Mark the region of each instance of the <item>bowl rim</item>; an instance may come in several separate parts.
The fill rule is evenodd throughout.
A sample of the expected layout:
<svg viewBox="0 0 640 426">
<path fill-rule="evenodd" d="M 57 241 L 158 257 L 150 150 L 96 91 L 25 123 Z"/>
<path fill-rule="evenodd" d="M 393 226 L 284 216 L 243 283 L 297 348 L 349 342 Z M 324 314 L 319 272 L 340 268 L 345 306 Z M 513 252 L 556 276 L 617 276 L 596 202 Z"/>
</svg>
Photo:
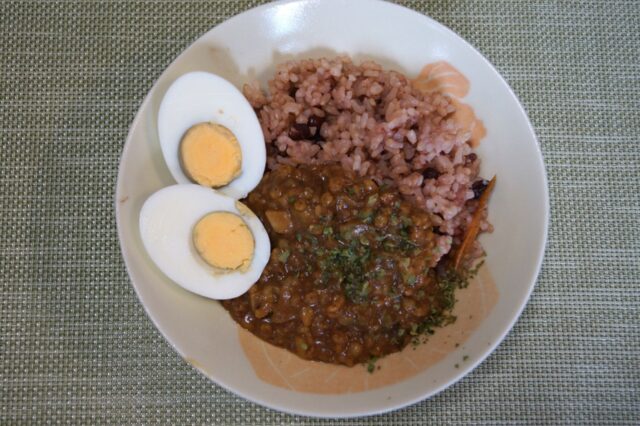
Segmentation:
<svg viewBox="0 0 640 426">
<path fill-rule="evenodd" d="M 158 324 L 158 320 L 143 301 L 140 291 L 132 278 L 129 260 L 131 250 L 123 243 L 124 237 L 121 223 L 122 219 L 120 199 L 123 191 L 123 161 L 131 149 L 134 130 L 143 118 L 142 110 L 147 108 L 163 74 L 181 59 L 192 46 L 213 31 L 243 18 L 246 14 L 262 12 L 288 4 L 293 3 L 322 4 L 323 0 L 278 0 L 245 10 L 213 26 L 189 43 L 160 73 L 138 107 L 134 118 L 131 122 L 120 157 L 114 197 L 114 208 L 118 238 L 122 257 L 129 280 L 141 305 L 157 331 L 180 357 L 209 380 L 226 390 L 244 399 L 265 407 L 289 414 L 331 419 L 365 417 L 382 414 L 401 409 L 428 399 L 459 382 L 494 353 L 515 325 L 527 305 L 539 278 L 548 241 L 550 214 L 550 204 L 548 178 L 541 146 L 530 119 L 522 103 L 509 84 L 496 68 L 476 47 L 450 28 L 425 14 L 402 5 L 383 0 L 333 0 L 338 1 L 360 2 L 365 5 L 369 3 L 385 3 L 400 10 L 408 15 L 421 18 L 463 42 L 498 78 L 499 83 L 516 102 L 525 119 L 527 129 L 533 138 L 540 163 L 542 178 L 544 223 L 538 251 L 531 256 L 535 258 L 535 269 L 526 294 L 516 312 L 508 321 L 500 334 L 474 362 L 468 364 L 451 380 L 443 383 L 429 392 L 406 398 L 373 409 L 332 413 L 302 409 L 293 409 L 287 406 L 261 399 L 237 390 L 227 383 L 213 378 L 201 368 L 187 361 L 187 355 L 182 352 Z"/>
</svg>

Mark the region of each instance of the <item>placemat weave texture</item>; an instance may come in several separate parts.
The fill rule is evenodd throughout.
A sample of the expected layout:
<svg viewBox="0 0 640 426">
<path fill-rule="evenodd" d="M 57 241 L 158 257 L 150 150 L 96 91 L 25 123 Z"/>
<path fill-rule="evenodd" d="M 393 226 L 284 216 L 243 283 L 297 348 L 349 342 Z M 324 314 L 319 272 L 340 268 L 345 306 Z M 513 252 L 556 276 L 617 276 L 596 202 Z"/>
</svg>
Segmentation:
<svg viewBox="0 0 640 426">
<path fill-rule="evenodd" d="M 0 9 L 0 424 L 55 423 L 279 424 L 329 424 L 340 423 L 283 414 L 249 403 L 210 382 L 184 362 L 158 333 L 146 315 L 131 286 L 119 251 L 113 207 L 119 158 L 130 123 L 154 80 L 183 49 L 213 26 L 261 1 L 189 0 L 20 1 L 3 0 Z M 528 112 L 539 137 L 549 177 L 552 216 L 545 262 L 533 296 L 516 326 L 493 355 L 465 379 L 432 399 L 386 415 L 339 422 L 343 424 L 640 424 L 640 44 L 640 2 L 633 0 L 590 1 L 550 0 L 479 1 L 415 0 L 399 2 L 424 13 L 452 28 L 479 49 L 507 79 Z"/>
</svg>

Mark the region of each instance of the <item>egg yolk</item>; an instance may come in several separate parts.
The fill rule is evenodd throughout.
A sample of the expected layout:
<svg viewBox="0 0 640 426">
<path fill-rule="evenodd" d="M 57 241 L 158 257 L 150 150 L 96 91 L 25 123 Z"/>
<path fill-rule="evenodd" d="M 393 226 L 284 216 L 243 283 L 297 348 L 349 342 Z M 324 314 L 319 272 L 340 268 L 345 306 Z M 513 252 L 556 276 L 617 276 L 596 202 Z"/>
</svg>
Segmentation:
<svg viewBox="0 0 640 426">
<path fill-rule="evenodd" d="M 212 212 L 200 219 L 193 229 L 193 241 L 196 249 L 205 262 L 214 267 L 229 270 L 246 270 L 251 263 L 253 257 L 255 245 L 253 236 L 245 221 L 238 215 L 228 212 Z"/>
<path fill-rule="evenodd" d="M 241 171 L 242 155 L 240 146 L 234 134 L 224 126 L 208 122 L 194 125 L 184 135 L 180 145 L 180 157 L 182 166 L 185 173 L 189 178 L 200 185 L 216 188 L 226 185 L 239 175 Z"/>
</svg>

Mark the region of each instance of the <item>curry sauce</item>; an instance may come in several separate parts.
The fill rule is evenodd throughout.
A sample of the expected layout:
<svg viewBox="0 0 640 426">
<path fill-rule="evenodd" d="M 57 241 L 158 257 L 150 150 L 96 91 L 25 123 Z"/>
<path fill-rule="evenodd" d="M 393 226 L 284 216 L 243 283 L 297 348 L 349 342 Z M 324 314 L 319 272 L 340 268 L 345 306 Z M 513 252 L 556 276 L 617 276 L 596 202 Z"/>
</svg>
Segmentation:
<svg viewBox="0 0 640 426">
<path fill-rule="evenodd" d="M 436 232 L 430 214 L 403 199 L 396 188 L 377 185 L 373 180 L 354 176 L 337 165 L 282 166 L 267 174 L 245 201 L 266 225 L 273 247 L 270 259 L 259 281 L 244 295 L 221 303 L 241 326 L 268 342 L 286 349 L 305 359 L 348 365 L 364 362 L 398 351 L 424 333 L 430 333 L 434 327 L 453 321 L 450 311 L 453 306 L 455 289 L 464 284 L 459 275 L 443 267 L 443 256 L 451 247 L 451 237 Z"/>
</svg>

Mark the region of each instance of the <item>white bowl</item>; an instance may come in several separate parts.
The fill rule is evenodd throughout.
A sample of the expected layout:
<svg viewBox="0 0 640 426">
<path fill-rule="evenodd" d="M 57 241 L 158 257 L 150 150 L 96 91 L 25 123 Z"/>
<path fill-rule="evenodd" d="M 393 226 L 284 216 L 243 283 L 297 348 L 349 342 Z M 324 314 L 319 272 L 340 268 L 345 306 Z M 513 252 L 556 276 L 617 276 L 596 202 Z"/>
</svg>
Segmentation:
<svg viewBox="0 0 640 426">
<path fill-rule="evenodd" d="M 186 49 L 163 73 L 145 99 L 131 127 L 121 159 L 116 194 L 116 217 L 123 256 L 133 285 L 150 318 L 171 345 L 188 361 L 214 382 L 251 401 L 286 412 L 323 417 L 351 417 L 386 412 L 432 396 L 463 377 L 492 352 L 517 320 L 534 286 L 541 265 L 547 233 L 549 209 L 546 176 L 537 140 L 524 110 L 506 82 L 480 53 L 446 27 L 414 11 L 387 2 L 358 0 L 306 0 L 272 3 L 247 11 L 215 27 Z M 499 176 L 488 210 L 496 231 L 480 237 L 488 254 L 483 275 L 467 289 L 458 292 L 457 323 L 439 330 L 427 344 L 382 359 L 381 369 L 369 375 L 362 366 L 349 368 L 304 361 L 242 333 L 219 303 L 196 296 L 175 285 L 157 269 L 146 254 L 139 236 L 138 217 L 142 204 L 154 191 L 174 183 L 164 162 L 158 141 L 156 119 L 161 98 L 173 80 L 186 72 L 200 70 L 218 74 L 239 86 L 256 78 L 264 84 L 272 75 L 276 64 L 292 58 L 331 56 L 337 53 L 349 54 L 357 61 L 368 57 L 386 66 L 416 77 L 424 65 L 445 60 L 470 80 L 470 91 L 458 100 L 471 106 L 488 131 L 477 150 L 482 160 L 484 176 Z"/>
</svg>

